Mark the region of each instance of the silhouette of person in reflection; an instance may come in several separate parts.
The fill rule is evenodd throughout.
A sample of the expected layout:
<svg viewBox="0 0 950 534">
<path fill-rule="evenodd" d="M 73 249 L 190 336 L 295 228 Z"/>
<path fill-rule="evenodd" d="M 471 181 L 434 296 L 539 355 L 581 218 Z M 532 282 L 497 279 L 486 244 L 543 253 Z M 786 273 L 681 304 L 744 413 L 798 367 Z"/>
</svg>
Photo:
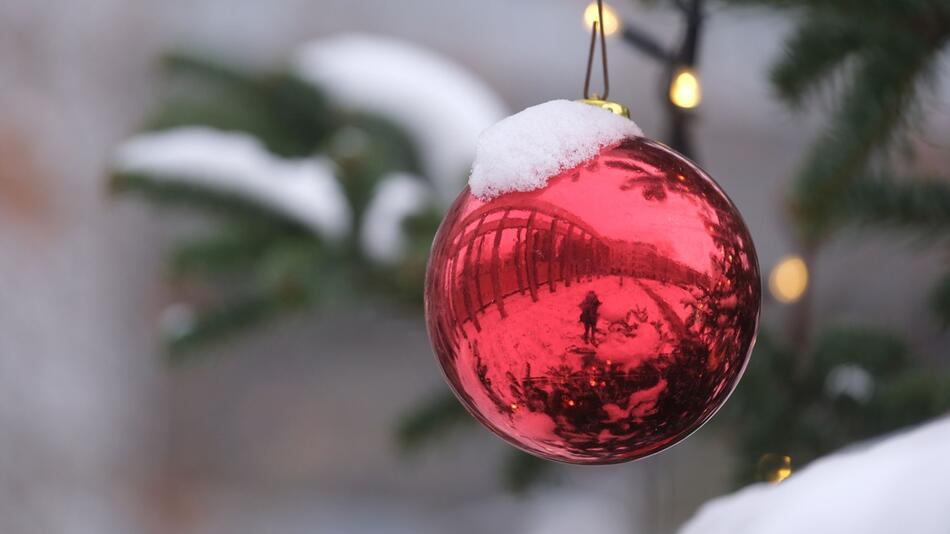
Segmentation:
<svg viewBox="0 0 950 534">
<path fill-rule="evenodd" d="M 584 331 L 583 338 L 586 343 L 596 344 L 595 338 L 596 326 L 599 316 L 599 307 L 602 303 L 598 298 L 594 291 L 589 291 L 584 299 L 579 306 L 581 310 L 580 321 L 584 326 Z"/>
</svg>

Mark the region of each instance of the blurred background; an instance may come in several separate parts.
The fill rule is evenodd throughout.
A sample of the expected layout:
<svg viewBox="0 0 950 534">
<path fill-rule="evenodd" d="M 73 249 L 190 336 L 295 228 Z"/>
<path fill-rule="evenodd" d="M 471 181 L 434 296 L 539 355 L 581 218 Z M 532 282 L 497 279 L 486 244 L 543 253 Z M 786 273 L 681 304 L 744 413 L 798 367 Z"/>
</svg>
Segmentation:
<svg viewBox="0 0 950 534">
<path fill-rule="evenodd" d="M 581 98 L 592 16 L 584 0 L 383 1 L 291 0 L 91 1 L 13 0 L 0 4 L 0 527 L 3 533 L 516 532 L 676 532 L 702 503 L 750 483 L 778 483 L 819 455 L 938 417 L 949 409 L 950 225 L 950 86 L 946 83 L 950 6 L 945 0 L 877 2 L 613 0 L 606 13 L 612 99 L 626 104 L 645 133 L 692 156 L 718 181 L 738 206 L 753 234 L 766 287 L 760 336 L 751 367 L 722 414 L 683 444 L 643 461 L 605 468 L 552 465 L 521 455 L 469 420 L 444 385 L 424 331 L 421 291 L 428 246 L 444 209 L 465 183 L 478 132 L 505 116 L 553 98 Z"/>
</svg>

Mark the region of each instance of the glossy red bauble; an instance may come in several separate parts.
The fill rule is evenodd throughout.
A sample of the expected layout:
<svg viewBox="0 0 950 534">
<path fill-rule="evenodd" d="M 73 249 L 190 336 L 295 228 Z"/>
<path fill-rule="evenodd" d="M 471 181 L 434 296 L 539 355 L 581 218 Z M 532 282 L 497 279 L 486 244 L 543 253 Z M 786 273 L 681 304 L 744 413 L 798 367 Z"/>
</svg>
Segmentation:
<svg viewBox="0 0 950 534">
<path fill-rule="evenodd" d="M 698 167 L 664 145 L 644 138 L 631 138 L 601 151 L 593 160 L 551 178 L 546 187 L 530 192 L 508 193 L 483 202 L 465 189 L 453 205 L 435 238 L 426 285 L 427 324 L 434 349 L 452 388 L 471 413 L 496 434 L 521 449 L 547 459 L 586 464 L 623 462 L 649 455 L 682 440 L 711 417 L 735 387 L 747 363 L 756 332 L 760 305 L 760 276 L 751 237 L 737 210 L 718 186 Z"/>
</svg>

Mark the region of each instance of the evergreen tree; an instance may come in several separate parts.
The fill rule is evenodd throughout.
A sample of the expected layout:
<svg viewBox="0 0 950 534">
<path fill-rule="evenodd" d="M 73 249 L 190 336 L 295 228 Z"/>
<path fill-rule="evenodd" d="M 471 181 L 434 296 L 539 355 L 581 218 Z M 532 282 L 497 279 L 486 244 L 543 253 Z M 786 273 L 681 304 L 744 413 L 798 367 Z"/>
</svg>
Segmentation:
<svg viewBox="0 0 950 534">
<path fill-rule="evenodd" d="M 222 191 L 190 179 L 168 180 L 164 173 L 129 171 L 118 165 L 109 182 L 114 193 L 140 195 L 153 202 L 208 214 L 215 227 L 200 237 L 179 241 L 171 251 L 170 271 L 184 285 L 199 287 L 203 300 L 193 325 L 183 331 L 174 331 L 167 341 L 171 357 L 177 361 L 200 353 L 200 346 L 289 311 L 315 307 L 336 308 L 358 300 L 382 298 L 421 310 L 421 296 L 428 245 L 441 217 L 435 204 L 401 221 L 409 245 L 403 257 L 394 265 L 381 265 L 369 258 L 359 244 L 360 226 L 376 186 L 390 174 L 403 172 L 422 177 L 417 150 L 408 136 L 383 116 L 342 111 L 315 86 L 285 71 L 254 73 L 196 55 L 177 53 L 169 55 L 164 62 L 171 90 L 146 124 L 145 131 L 174 131 L 178 128 L 200 126 L 222 131 L 248 133 L 276 157 L 295 158 L 321 157 L 332 161 L 352 214 L 353 225 L 345 242 L 333 243 L 281 211 L 247 196 Z"/>
<path fill-rule="evenodd" d="M 844 233 L 859 236 L 888 227 L 922 235 L 934 246 L 944 247 L 950 208 L 950 183 L 948 177 L 917 174 L 912 151 L 908 151 L 910 134 L 924 125 L 920 101 L 938 79 L 938 59 L 950 43 L 950 3 L 945 0 L 724 0 L 729 5 L 780 10 L 795 18 L 797 24 L 786 40 L 784 53 L 771 68 L 770 78 L 777 95 L 793 109 L 805 108 L 816 95 L 826 97 L 831 109 L 822 132 L 815 138 L 795 173 L 787 199 L 787 215 L 805 258 L 811 263 L 831 239 Z M 945 362 L 910 354 L 907 341 L 892 332 L 866 326 L 813 324 L 808 297 L 800 302 L 789 325 L 772 325 L 761 336 L 749 370 L 727 410 L 727 422 L 739 432 L 743 480 L 754 478 L 755 458 L 764 453 L 789 454 L 799 465 L 854 441 L 875 436 L 934 417 L 950 408 L 950 379 Z M 950 270 L 934 288 L 932 311 L 944 326 L 950 324 L 948 301 Z M 850 381 L 852 388 L 835 386 Z"/>
</svg>

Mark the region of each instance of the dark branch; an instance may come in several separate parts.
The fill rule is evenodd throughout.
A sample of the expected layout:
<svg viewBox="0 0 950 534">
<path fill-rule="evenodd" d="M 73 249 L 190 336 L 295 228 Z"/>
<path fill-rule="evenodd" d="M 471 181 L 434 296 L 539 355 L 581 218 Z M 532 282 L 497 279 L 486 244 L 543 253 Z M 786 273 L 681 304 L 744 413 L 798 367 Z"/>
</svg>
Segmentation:
<svg viewBox="0 0 950 534">
<path fill-rule="evenodd" d="M 654 59 L 663 63 L 669 63 L 673 61 L 673 54 L 662 46 L 658 40 L 645 31 L 630 24 L 624 24 L 623 37 L 626 42 L 633 46 L 642 53 Z"/>
</svg>

